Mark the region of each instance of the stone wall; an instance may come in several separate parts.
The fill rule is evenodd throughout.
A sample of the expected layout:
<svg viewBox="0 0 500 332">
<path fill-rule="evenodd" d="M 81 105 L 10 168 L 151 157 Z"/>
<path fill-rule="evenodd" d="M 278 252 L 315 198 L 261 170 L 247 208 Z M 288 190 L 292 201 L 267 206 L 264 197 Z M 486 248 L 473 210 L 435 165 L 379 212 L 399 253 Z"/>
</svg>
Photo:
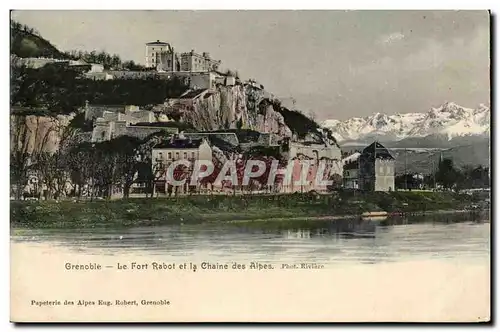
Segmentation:
<svg viewBox="0 0 500 332">
<path fill-rule="evenodd" d="M 324 158 L 332 160 L 337 160 L 341 161 L 341 149 L 334 145 L 318 144 L 305 144 L 298 142 L 290 142 L 289 158 L 294 158 L 301 154 L 310 158 L 315 159 L 320 159 Z"/>
<path fill-rule="evenodd" d="M 142 139 L 154 133 L 160 132 L 161 131 L 166 132 L 172 134 L 177 134 L 178 132 L 178 128 L 168 127 L 156 127 L 136 126 L 127 126 L 124 135 L 136 137 Z"/>
</svg>

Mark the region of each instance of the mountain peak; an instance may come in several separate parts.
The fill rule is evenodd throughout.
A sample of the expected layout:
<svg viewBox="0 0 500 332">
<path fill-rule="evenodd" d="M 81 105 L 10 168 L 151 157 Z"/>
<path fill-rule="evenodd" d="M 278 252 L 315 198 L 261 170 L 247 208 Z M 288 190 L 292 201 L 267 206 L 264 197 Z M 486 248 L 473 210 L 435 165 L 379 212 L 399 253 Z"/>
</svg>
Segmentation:
<svg viewBox="0 0 500 332">
<path fill-rule="evenodd" d="M 463 107 L 453 102 L 445 102 L 441 106 L 431 108 L 427 113 L 400 113 L 393 115 L 389 115 L 377 112 L 370 116 L 362 118 L 352 118 L 345 121 L 333 120 L 326 120 L 322 125 L 330 129 L 339 141 L 354 140 L 370 140 L 374 139 L 399 140 L 411 137 L 425 137 L 431 135 L 440 135 L 448 137 L 449 140 L 456 136 L 479 135 L 484 135 L 489 133 L 490 120 L 489 113 L 490 109 L 484 104 L 480 104 L 478 108 L 472 109 Z"/>
</svg>

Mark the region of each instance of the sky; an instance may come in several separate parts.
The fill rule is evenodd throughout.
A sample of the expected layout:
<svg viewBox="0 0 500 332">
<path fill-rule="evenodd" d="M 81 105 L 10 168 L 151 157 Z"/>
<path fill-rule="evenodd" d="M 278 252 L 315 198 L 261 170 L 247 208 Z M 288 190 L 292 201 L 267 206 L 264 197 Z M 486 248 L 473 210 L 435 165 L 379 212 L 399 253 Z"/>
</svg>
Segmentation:
<svg viewBox="0 0 500 332">
<path fill-rule="evenodd" d="M 490 31 L 489 13 L 484 11 L 162 11 L 13 11 L 12 18 L 37 30 L 60 50 L 101 50 L 119 54 L 122 59 L 145 63 L 145 43 L 158 40 L 169 42 L 179 52 L 194 50 L 200 53 L 206 51 L 214 58 L 222 61 L 221 68 L 237 70 L 243 79 L 253 78 L 264 85 L 266 89 L 283 99 L 285 106 L 294 106 L 319 120 L 334 119 L 344 120 L 355 116 L 360 117 L 379 112 L 389 114 L 426 111 L 447 101 L 475 109 L 480 103 L 490 105 Z"/>
</svg>

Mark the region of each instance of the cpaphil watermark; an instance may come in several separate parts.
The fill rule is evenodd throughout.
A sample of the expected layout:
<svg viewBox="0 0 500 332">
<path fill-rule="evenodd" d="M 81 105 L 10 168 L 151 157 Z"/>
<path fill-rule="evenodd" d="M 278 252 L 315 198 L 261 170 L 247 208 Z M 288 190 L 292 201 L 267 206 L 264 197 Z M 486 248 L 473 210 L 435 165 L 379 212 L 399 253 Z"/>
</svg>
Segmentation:
<svg viewBox="0 0 500 332">
<path fill-rule="evenodd" d="M 295 159 L 287 161 L 286 166 L 282 166 L 278 160 L 274 160 L 266 162 L 262 160 L 252 159 L 244 161 L 228 160 L 222 166 L 216 167 L 212 160 L 199 160 L 193 161 L 185 159 L 181 159 L 172 162 L 166 167 L 165 178 L 167 182 L 173 186 L 184 186 L 188 180 L 190 185 L 198 185 L 210 179 L 210 183 L 221 186 L 224 183 L 230 183 L 233 185 L 241 185 L 246 186 L 250 184 L 251 179 L 258 180 L 261 184 L 272 185 L 279 182 L 283 185 L 288 185 L 292 184 L 297 186 L 306 185 L 314 183 L 315 186 L 328 186 L 333 184 L 330 174 L 332 170 L 332 163 L 326 160 L 297 160 Z"/>
</svg>

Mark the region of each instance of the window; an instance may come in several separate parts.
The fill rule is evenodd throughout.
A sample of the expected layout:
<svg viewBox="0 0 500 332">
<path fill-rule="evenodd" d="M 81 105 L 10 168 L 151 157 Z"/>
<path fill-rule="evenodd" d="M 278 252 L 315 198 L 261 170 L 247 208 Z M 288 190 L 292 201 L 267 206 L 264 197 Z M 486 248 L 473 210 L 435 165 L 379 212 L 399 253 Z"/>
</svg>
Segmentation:
<svg viewBox="0 0 500 332">
<path fill-rule="evenodd" d="M 172 153 L 170 152 L 168 152 L 168 158 L 169 160 L 172 159 Z"/>
<path fill-rule="evenodd" d="M 194 160 L 195 156 L 195 152 L 192 152 L 192 157 Z"/>
<path fill-rule="evenodd" d="M 187 159 L 187 152 L 184 152 L 184 159 Z"/>
<path fill-rule="evenodd" d="M 151 49 L 154 50 L 154 47 Z"/>
<path fill-rule="evenodd" d="M 175 156 L 176 154 L 176 159 L 179 159 L 179 152 L 176 152 Z"/>
<path fill-rule="evenodd" d="M 163 160 L 163 155 L 161 151 L 158 155 L 158 158 L 157 159 Z"/>
</svg>

